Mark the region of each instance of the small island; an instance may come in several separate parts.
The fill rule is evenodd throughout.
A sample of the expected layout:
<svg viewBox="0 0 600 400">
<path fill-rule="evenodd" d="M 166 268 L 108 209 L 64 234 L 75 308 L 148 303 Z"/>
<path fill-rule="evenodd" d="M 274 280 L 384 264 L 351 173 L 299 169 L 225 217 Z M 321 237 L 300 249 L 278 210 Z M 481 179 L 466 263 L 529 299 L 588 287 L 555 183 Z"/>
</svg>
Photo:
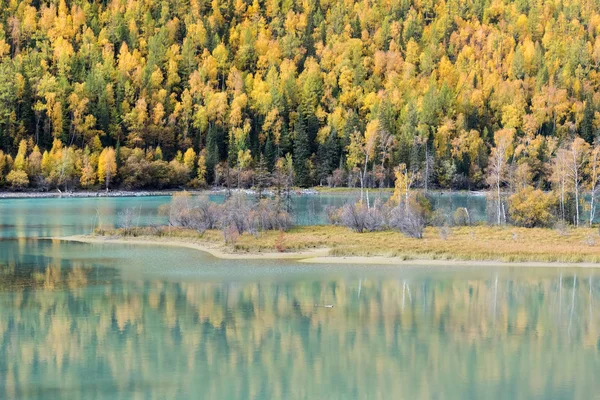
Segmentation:
<svg viewBox="0 0 600 400">
<path fill-rule="evenodd" d="M 591 237 L 598 234 L 596 230 L 589 228 L 582 228 L 565 233 L 545 228 L 493 227 L 479 226 L 453 228 L 447 238 L 434 227 L 427 227 L 424 232 L 423 239 L 408 238 L 400 233 L 390 231 L 357 233 L 340 226 L 299 226 L 284 232 L 272 231 L 264 232 L 257 236 L 250 234 L 240 235 L 235 244 L 226 243 L 220 231 L 212 230 L 199 233 L 195 230 L 174 227 L 117 229 L 94 234 L 65 237 L 59 239 L 89 243 L 113 243 L 177 246 L 205 251 L 216 257 L 226 259 L 294 259 L 305 262 L 322 263 L 416 265 L 499 265 L 600 267 L 600 253 L 600 249 L 589 242 Z"/>
<path fill-rule="evenodd" d="M 148 226 L 136 226 L 136 209 L 126 210 L 119 215 L 118 228 L 99 227 L 92 234 L 58 238 L 62 240 L 108 244 L 119 243 L 176 246 L 190 248 L 206 252 L 223 259 L 284 259 L 315 263 L 377 264 L 400 265 L 495 265 L 596 267 L 600 265 L 600 247 L 595 245 L 600 238 L 597 228 L 565 225 L 558 221 L 550 228 L 552 203 L 545 194 L 535 193 L 528 197 L 511 197 L 507 204 L 513 224 L 492 225 L 481 222 L 471 222 L 468 210 L 458 208 L 450 218 L 433 211 L 422 193 L 401 191 L 399 186 L 389 201 L 370 204 L 350 202 L 340 208 L 327 210 L 329 223 L 324 225 L 292 226 L 290 215 L 286 210 L 285 199 L 273 198 L 258 200 L 246 194 L 235 194 L 222 204 L 217 204 L 187 192 L 176 193 L 159 212 L 169 220 L 166 225 Z"/>
</svg>

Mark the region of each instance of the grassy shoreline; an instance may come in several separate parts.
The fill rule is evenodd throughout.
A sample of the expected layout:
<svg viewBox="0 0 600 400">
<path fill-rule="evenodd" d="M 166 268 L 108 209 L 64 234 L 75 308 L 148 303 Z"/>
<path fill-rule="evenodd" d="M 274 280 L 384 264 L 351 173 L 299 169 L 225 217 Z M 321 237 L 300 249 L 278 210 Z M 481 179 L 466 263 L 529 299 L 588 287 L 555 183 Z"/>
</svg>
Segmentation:
<svg viewBox="0 0 600 400">
<path fill-rule="evenodd" d="M 112 243 L 153 244 L 186 247 L 208 252 L 217 257 L 229 259 L 296 259 L 304 262 L 433 265 L 471 264 L 475 265 L 514 265 L 537 264 L 541 266 L 587 266 L 600 267 L 600 238 L 596 229 L 588 228 L 573 229 L 565 233 L 550 229 L 476 226 L 451 228 L 449 232 L 430 227 L 426 229 L 423 240 L 408 238 L 399 233 L 390 231 L 359 234 L 339 226 L 301 226 L 285 232 L 269 231 L 256 236 L 245 234 L 238 237 L 234 243 L 226 244 L 220 231 L 208 231 L 201 233 L 191 230 L 169 227 L 103 231 L 90 236 L 77 236 L 59 239 L 93 243 Z"/>
</svg>

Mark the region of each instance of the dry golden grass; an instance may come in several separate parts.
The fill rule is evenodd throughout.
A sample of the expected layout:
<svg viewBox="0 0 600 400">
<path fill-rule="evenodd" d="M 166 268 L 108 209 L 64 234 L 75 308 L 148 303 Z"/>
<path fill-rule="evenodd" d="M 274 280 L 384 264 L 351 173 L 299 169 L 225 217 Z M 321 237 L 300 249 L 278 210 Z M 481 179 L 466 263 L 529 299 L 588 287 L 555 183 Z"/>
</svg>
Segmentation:
<svg viewBox="0 0 600 400">
<path fill-rule="evenodd" d="M 304 226 L 294 228 L 282 234 L 276 231 L 262 233 L 257 236 L 246 234 L 239 236 L 233 245 L 226 246 L 232 252 L 275 252 L 278 248 L 290 252 L 319 248 L 330 248 L 331 256 L 382 256 L 399 257 L 407 260 L 422 259 L 521 262 L 533 261 L 546 262 L 600 262 L 600 238 L 596 229 L 586 228 L 571 229 L 565 234 L 552 229 L 480 226 L 451 228 L 445 235 L 437 228 L 426 228 L 423 240 L 408 238 L 399 233 L 390 231 L 367 233 L 356 233 L 344 227 L 330 226 Z M 222 233 L 218 231 L 208 231 L 201 234 L 191 230 L 164 227 L 158 229 L 140 228 L 127 234 L 135 236 L 156 236 L 225 245 Z M 123 235 L 123 230 L 100 233 L 106 235 Z"/>
</svg>

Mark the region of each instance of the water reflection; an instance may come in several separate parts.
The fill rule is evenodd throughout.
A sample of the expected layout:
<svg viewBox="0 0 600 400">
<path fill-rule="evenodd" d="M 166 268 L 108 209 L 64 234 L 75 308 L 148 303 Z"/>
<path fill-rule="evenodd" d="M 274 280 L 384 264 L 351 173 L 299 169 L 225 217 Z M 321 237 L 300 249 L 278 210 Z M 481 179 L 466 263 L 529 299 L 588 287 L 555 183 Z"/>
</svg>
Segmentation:
<svg viewBox="0 0 600 400">
<path fill-rule="evenodd" d="M 309 275 L 284 275 L 269 267 L 271 278 L 254 279 L 224 272 L 223 279 L 208 277 L 189 280 L 165 279 L 150 275 L 126 276 L 127 268 L 106 267 L 117 259 L 101 260 L 92 250 L 90 258 L 73 261 L 53 255 L 51 246 L 33 255 L 15 251 L 0 263 L 0 398 L 123 398 L 190 398 L 238 399 L 307 398 L 314 399 L 385 398 L 595 398 L 598 387 L 600 313 L 595 308 L 600 302 L 600 278 L 589 270 L 537 270 L 437 271 L 389 270 L 377 275 L 358 268 L 347 274 L 337 270 Z"/>
</svg>

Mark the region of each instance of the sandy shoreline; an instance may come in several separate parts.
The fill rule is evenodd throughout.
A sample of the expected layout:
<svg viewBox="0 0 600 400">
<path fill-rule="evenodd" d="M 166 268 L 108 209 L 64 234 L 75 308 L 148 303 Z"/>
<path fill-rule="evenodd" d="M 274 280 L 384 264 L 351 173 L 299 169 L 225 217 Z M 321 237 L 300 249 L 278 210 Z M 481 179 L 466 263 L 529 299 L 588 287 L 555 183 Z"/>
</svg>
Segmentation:
<svg viewBox="0 0 600 400">
<path fill-rule="evenodd" d="M 534 261 L 524 262 L 519 262 L 460 260 L 424 259 L 406 259 L 402 257 L 376 256 L 331 256 L 329 248 L 320 248 L 311 250 L 295 252 L 266 252 L 244 253 L 231 253 L 225 246 L 214 243 L 205 243 L 191 242 L 169 239 L 163 240 L 151 237 L 138 237 L 134 238 L 122 237 L 106 237 L 83 235 L 52 238 L 56 240 L 96 244 L 117 244 L 154 245 L 187 248 L 208 253 L 217 258 L 232 260 L 290 260 L 303 263 L 322 264 L 381 265 L 410 266 L 449 267 L 516 267 L 539 268 L 600 268 L 600 263 L 592 263 L 538 262 Z"/>
<path fill-rule="evenodd" d="M 325 257 L 329 255 L 329 249 L 324 248 L 298 252 L 290 252 L 286 253 L 274 252 L 246 253 L 232 253 L 227 251 L 227 248 L 216 243 L 203 243 L 175 240 L 171 239 L 163 240 L 157 238 L 145 237 L 127 238 L 129 237 L 106 237 L 83 235 L 77 235 L 73 236 L 53 238 L 57 240 L 96 244 L 122 244 L 145 245 L 154 245 L 174 247 L 180 247 L 193 249 L 208 253 L 217 258 L 237 260 L 252 259 L 282 259 L 291 260 L 308 259 L 316 257 Z"/>
</svg>

